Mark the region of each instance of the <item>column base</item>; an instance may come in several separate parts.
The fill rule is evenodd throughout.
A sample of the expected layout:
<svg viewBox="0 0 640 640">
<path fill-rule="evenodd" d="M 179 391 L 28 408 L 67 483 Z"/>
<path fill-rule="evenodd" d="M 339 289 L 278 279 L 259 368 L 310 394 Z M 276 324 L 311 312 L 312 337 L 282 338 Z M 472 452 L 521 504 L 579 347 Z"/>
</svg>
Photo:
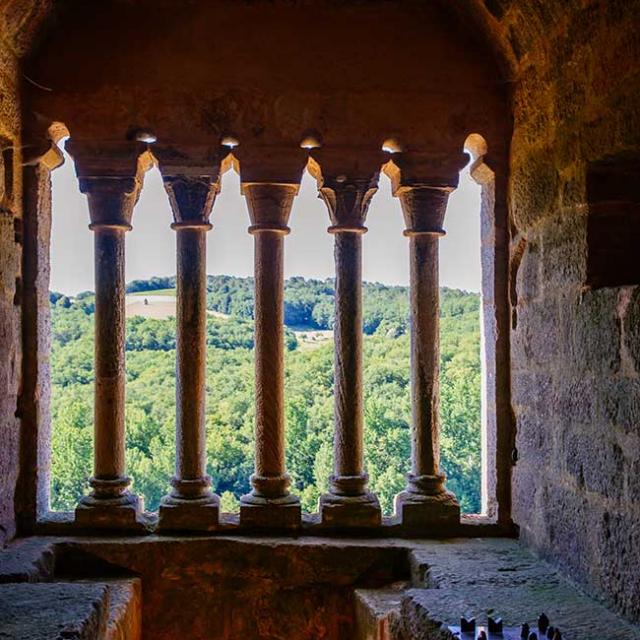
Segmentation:
<svg viewBox="0 0 640 640">
<path fill-rule="evenodd" d="M 240 525 L 248 528 L 297 530 L 301 525 L 301 508 L 299 498 L 293 495 L 288 495 L 277 498 L 268 498 L 252 493 L 240 497 Z"/>
<path fill-rule="evenodd" d="M 323 526 L 343 528 L 365 528 L 380 527 L 382 519 L 380 505 L 376 494 L 368 493 L 356 496 L 347 496 L 328 493 L 321 496 L 319 502 L 319 508 Z"/>
<path fill-rule="evenodd" d="M 131 493 L 114 498 L 99 498 L 88 496 L 82 498 L 75 511 L 75 523 L 80 527 L 89 529 L 110 530 L 144 530 L 147 526 L 143 513 L 144 508 L 142 499 Z"/>
<path fill-rule="evenodd" d="M 402 525 L 411 529 L 418 529 L 431 527 L 435 525 L 449 525 L 460 524 L 460 507 L 454 494 L 444 489 L 439 493 L 431 495 L 420 494 L 409 491 L 400 492 L 395 498 L 395 514 L 400 518 Z"/>
<path fill-rule="evenodd" d="M 182 499 L 171 496 L 165 496 L 162 500 L 159 509 L 158 531 L 187 531 L 202 532 L 215 531 L 219 526 L 219 496 L 212 494 L 203 498 L 197 499 Z"/>
</svg>

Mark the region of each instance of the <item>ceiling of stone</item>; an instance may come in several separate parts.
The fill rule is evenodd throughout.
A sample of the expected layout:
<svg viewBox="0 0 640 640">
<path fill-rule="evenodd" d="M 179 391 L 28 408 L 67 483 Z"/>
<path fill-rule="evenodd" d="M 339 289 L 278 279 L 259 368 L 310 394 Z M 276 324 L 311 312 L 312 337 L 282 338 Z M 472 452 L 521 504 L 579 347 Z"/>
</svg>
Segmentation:
<svg viewBox="0 0 640 640">
<path fill-rule="evenodd" d="M 582 4 L 580 0 L 423 0 L 427 2 L 443 2 L 465 22 L 469 28 L 477 33 L 479 38 L 490 44 L 502 65 L 505 76 L 514 77 L 521 63 L 550 30 L 559 26 Z M 65 5 L 66 0 L 0 0 L 0 29 L 4 43 L 19 56 L 27 55 L 41 27 L 55 24 L 55 11 Z M 184 10 L 185 5 L 195 0 L 158 0 L 158 2 L 175 2 Z M 358 3 L 366 0 L 335 0 L 335 2 Z M 133 3 L 137 0 L 112 0 L 114 2 Z M 313 4 L 313 0 L 294 0 L 301 3 Z M 402 0 L 374 0 L 381 2 L 399 2 Z M 258 3 L 263 0 L 251 0 Z"/>
</svg>

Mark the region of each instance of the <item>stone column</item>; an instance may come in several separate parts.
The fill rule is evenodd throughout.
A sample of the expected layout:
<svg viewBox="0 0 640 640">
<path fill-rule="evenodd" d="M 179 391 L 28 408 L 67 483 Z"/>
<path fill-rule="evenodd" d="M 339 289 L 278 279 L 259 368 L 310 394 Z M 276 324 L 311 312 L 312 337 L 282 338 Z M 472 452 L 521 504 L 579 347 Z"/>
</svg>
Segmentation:
<svg viewBox="0 0 640 640">
<path fill-rule="evenodd" d="M 141 184 L 139 178 L 118 176 L 80 177 L 80 190 L 87 195 L 91 220 L 90 229 L 94 232 L 95 286 L 95 395 L 94 418 L 94 474 L 90 481 L 92 492 L 81 500 L 76 510 L 76 521 L 83 526 L 115 528 L 128 527 L 135 524 L 142 509 L 142 501 L 128 490 L 130 481 L 125 472 L 125 233 L 131 229 L 131 217 Z"/>
<path fill-rule="evenodd" d="M 377 190 L 378 172 L 372 178 L 351 180 L 341 175 L 339 179 L 322 179 L 319 191 L 328 208 L 332 226 L 327 230 L 334 235 L 335 282 L 334 365 L 334 472 L 330 478 L 330 492 L 320 497 L 320 509 L 323 525 L 341 527 L 357 527 L 380 526 L 381 512 L 378 498 L 367 489 L 368 477 L 364 469 L 363 400 L 363 360 L 362 271 L 362 236 L 367 230 L 364 224 L 370 201 Z"/>
<path fill-rule="evenodd" d="M 172 491 L 162 499 L 159 511 L 159 528 L 165 530 L 182 530 L 205 531 L 214 530 L 219 524 L 219 497 L 211 492 L 211 479 L 206 472 L 205 399 L 206 391 L 206 232 L 212 228 L 209 220 L 218 186 L 213 177 L 163 176 L 174 216 L 172 227 L 176 232 L 177 248 L 176 402 L 176 472 L 171 481 Z"/>
<path fill-rule="evenodd" d="M 439 291 L 438 250 L 439 238 L 444 235 L 443 224 L 450 188 L 432 188 L 428 186 L 400 186 L 395 193 L 401 202 L 406 228 L 404 233 L 410 240 L 410 290 L 412 430 L 412 467 L 406 490 L 395 497 L 396 512 L 405 526 L 418 528 L 439 523 L 455 523 L 459 521 L 460 509 L 455 496 L 445 488 L 445 476 L 439 468 Z"/>
<path fill-rule="evenodd" d="M 251 476 L 252 492 L 241 497 L 240 524 L 253 527 L 295 528 L 300 525 L 301 512 L 299 498 L 289 493 L 290 479 L 285 469 L 284 363 L 284 237 L 290 232 L 287 225 L 294 198 L 299 188 L 298 184 L 278 183 L 243 183 L 242 188 L 247 201 L 251 222 L 249 229 L 255 240 L 254 272 L 255 276 L 255 369 L 256 381 L 255 456 L 255 473 Z"/>
</svg>

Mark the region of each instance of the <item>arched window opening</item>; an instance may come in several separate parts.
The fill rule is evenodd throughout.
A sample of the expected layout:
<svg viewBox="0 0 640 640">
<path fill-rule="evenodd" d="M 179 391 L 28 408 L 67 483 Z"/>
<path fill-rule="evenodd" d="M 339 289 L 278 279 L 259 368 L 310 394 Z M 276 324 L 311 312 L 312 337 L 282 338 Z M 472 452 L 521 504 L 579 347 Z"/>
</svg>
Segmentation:
<svg viewBox="0 0 640 640">
<path fill-rule="evenodd" d="M 327 229 L 330 224 L 326 206 L 318 196 L 317 180 L 306 170 L 292 209 L 290 221 L 291 234 L 287 237 L 285 256 L 285 301 L 284 316 L 286 340 L 285 374 L 286 432 L 287 468 L 292 480 L 292 490 L 300 499 L 302 511 L 307 514 L 317 512 L 320 496 L 328 491 L 333 465 L 333 355 L 334 286 L 333 240 Z M 316 148 L 318 136 L 310 134 L 306 142 L 310 148 Z"/>
<path fill-rule="evenodd" d="M 93 239 L 88 227 L 89 217 L 86 197 L 80 192 L 72 158 L 64 148 L 69 134 L 57 140 L 65 162 L 51 173 L 51 221 L 49 298 L 51 307 L 50 378 L 51 384 L 50 403 L 51 435 L 50 508 L 54 511 L 72 511 L 89 487 L 87 483 L 92 471 L 93 439 L 94 368 L 93 357 L 94 348 Z"/>
<path fill-rule="evenodd" d="M 472 160 L 460 173 L 458 188 L 450 194 L 445 219 L 446 234 L 440 241 L 440 435 L 442 467 L 447 476 L 447 486 L 457 496 L 462 513 L 483 513 L 482 494 L 482 482 L 485 453 L 483 449 L 483 431 L 485 402 L 483 392 L 484 371 L 482 305 L 480 189 L 471 176 Z"/>
<path fill-rule="evenodd" d="M 486 140 L 481 134 L 471 133 L 465 142 L 465 150 L 471 157 L 467 181 L 471 190 L 470 180 L 476 183 L 475 191 L 479 209 L 480 231 L 480 247 L 481 301 L 480 310 L 481 398 L 481 513 L 491 519 L 505 522 L 509 517 L 511 461 L 504 455 L 511 443 L 511 416 L 505 409 L 504 396 L 508 395 L 508 370 L 509 352 L 508 339 L 509 315 L 508 252 L 505 235 L 506 222 L 499 218 L 500 213 L 496 207 L 496 176 L 485 160 L 489 150 Z"/>
<path fill-rule="evenodd" d="M 127 374 L 125 414 L 126 436 L 126 473 L 132 480 L 131 491 L 141 497 L 147 510 L 156 511 L 163 495 L 167 493 L 168 481 L 173 473 L 175 454 L 174 426 L 175 422 L 176 313 L 175 238 L 170 226 L 172 215 L 160 172 L 154 163 L 144 175 L 144 184 L 134 210 L 131 230 L 126 234 L 125 261 L 126 293 L 126 370 Z"/>
<path fill-rule="evenodd" d="M 409 253 L 407 239 L 403 236 L 404 224 L 399 200 L 393 197 L 391 180 L 381 173 L 377 192 L 372 200 L 367 217 L 368 230 L 363 239 L 363 304 L 365 456 L 371 490 L 377 494 L 384 516 L 394 515 L 394 497 L 405 488 L 411 453 L 411 426 L 408 295 L 409 269 Z M 385 142 L 396 151 L 395 141 Z"/>
<path fill-rule="evenodd" d="M 226 513 L 238 513 L 240 496 L 249 493 L 254 454 L 254 328 L 253 239 L 247 232 L 249 221 L 246 199 L 241 196 L 240 174 L 232 167 L 221 175 L 221 189 L 216 199 L 211 217 L 212 229 L 207 235 L 207 394 L 205 410 L 207 469 L 212 479 L 212 488 L 220 498 L 220 511 Z M 232 148 L 238 145 L 237 138 L 229 137 L 222 142 Z"/>
</svg>

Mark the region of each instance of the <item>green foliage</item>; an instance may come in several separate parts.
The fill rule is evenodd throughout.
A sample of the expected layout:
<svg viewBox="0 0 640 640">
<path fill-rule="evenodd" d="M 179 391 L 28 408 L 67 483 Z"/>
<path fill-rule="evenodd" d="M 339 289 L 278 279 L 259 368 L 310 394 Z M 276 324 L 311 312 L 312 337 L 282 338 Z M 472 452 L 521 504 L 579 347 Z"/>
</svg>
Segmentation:
<svg viewBox="0 0 640 640">
<path fill-rule="evenodd" d="M 159 277 L 155 276 L 147 280 L 135 280 L 126 285 L 126 293 L 131 294 L 139 292 L 149 292 L 170 289 L 175 289 L 176 284 L 176 280 L 175 276 L 165 277 Z"/>
<path fill-rule="evenodd" d="M 93 433 L 92 426 L 93 419 L 92 400 L 92 385 L 84 385 L 70 388 L 69 392 L 64 394 L 64 402 L 54 402 L 52 408 L 52 420 L 54 427 L 52 434 L 51 493 L 51 509 L 56 510 L 70 510 L 85 492 L 91 471 Z"/>
<path fill-rule="evenodd" d="M 207 404 L 205 413 L 208 469 L 225 511 L 237 511 L 239 497 L 250 490 L 249 478 L 253 470 L 254 432 L 253 294 L 251 280 L 226 276 L 208 277 L 208 308 L 232 316 L 207 318 Z M 291 278 L 287 283 L 286 375 L 287 467 L 305 511 L 316 511 L 319 496 L 327 490 L 333 462 L 333 343 L 329 341 L 302 350 L 291 327 L 310 329 L 330 328 L 333 322 L 333 282 Z M 407 288 L 367 283 L 364 293 L 365 456 L 371 487 L 378 495 L 385 513 L 392 513 L 394 496 L 403 489 L 410 464 L 411 440 L 410 376 Z M 52 507 L 57 510 L 71 510 L 85 490 L 91 470 L 93 407 L 93 295 L 89 292 L 72 299 L 61 294 L 52 294 Z M 127 322 L 127 470 L 150 510 L 156 510 L 175 468 L 175 319 L 132 318 Z M 480 360 L 479 295 L 443 288 L 441 298 L 441 456 L 449 487 L 456 493 L 465 512 L 480 510 Z M 176 279 L 158 278 L 134 283 L 138 291 L 172 287 Z"/>
</svg>

